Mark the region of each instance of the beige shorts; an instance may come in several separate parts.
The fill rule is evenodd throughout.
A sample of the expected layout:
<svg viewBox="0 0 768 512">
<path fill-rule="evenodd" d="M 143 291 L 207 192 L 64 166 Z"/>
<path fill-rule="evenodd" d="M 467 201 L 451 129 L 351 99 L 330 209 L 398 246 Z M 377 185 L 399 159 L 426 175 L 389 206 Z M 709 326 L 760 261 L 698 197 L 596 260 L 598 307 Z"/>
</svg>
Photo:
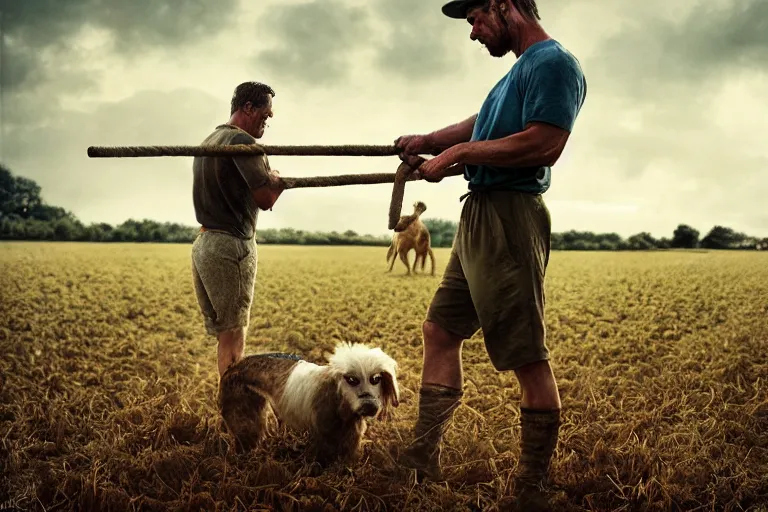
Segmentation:
<svg viewBox="0 0 768 512">
<path fill-rule="evenodd" d="M 204 231 L 199 234 L 193 243 L 192 250 L 192 271 L 196 295 L 204 320 L 207 333 L 216 336 L 221 332 L 241 328 L 247 328 L 252 304 L 257 267 L 257 249 L 255 239 L 241 239 L 231 235 L 215 231 Z"/>
<path fill-rule="evenodd" d="M 550 251 L 550 216 L 541 196 L 511 191 L 472 192 L 464 205 L 452 250 L 445 272 L 428 310 L 427 320 L 436 323 L 447 331 L 464 339 L 470 338 L 478 329 L 482 329 L 485 345 L 492 363 L 498 371 L 513 370 L 533 362 L 549 359 L 549 353 L 545 338 L 546 333 L 544 312 L 545 300 L 544 279 Z"/>
</svg>

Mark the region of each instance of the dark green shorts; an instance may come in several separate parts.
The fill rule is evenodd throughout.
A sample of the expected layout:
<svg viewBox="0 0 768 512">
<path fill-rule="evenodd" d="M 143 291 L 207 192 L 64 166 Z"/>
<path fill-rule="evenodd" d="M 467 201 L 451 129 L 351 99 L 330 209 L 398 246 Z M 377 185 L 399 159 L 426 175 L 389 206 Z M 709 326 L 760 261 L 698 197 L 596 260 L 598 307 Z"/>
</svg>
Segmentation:
<svg viewBox="0 0 768 512">
<path fill-rule="evenodd" d="M 470 193 L 464 205 L 447 267 L 427 313 L 427 320 L 436 323 L 449 332 L 466 339 L 471 337 L 478 329 L 482 329 L 485 345 L 492 363 L 497 370 L 512 370 L 527 364 L 549 358 L 549 352 L 545 342 L 544 295 L 544 277 L 549 258 L 551 227 L 549 212 L 541 196 L 511 191 L 484 191 Z"/>
</svg>

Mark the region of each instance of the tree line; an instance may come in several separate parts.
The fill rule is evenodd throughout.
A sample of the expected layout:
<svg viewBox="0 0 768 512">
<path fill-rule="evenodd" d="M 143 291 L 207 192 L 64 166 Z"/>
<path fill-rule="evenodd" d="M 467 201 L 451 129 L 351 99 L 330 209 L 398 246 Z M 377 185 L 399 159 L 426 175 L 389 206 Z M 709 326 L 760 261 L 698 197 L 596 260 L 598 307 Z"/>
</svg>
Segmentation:
<svg viewBox="0 0 768 512">
<path fill-rule="evenodd" d="M 197 235 L 199 228 L 173 223 L 130 219 L 116 226 L 105 223 L 84 224 L 71 213 L 60 207 L 48 205 L 41 199 L 41 187 L 31 179 L 13 175 L 8 169 L 0 164 L 0 240 L 186 243 L 191 243 Z M 625 239 L 616 233 L 597 233 L 573 230 L 551 235 L 552 250 L 598 250 L 607 251 L 685 248 L 768 250 L 768 239 L 749 236 L 724 226 L 715 226 L 704 236 L 700 238 L 700 232 L 689 225 L 679 224 L 670 238 L 655 238 L 647 232 L 638 233 Z M 391 235 L 361 235 L 351 230 L 343 232 L 311 232 L 289 228 L 276 229 L 258 229 L 257 240 L 261 244 L 347 245 L 389 246 Z M 424 223 L 429 230 L 433 247 L 450 247 L 457 228 L 457 222 L 440 219 L 425 219 Z"/>
</svg>

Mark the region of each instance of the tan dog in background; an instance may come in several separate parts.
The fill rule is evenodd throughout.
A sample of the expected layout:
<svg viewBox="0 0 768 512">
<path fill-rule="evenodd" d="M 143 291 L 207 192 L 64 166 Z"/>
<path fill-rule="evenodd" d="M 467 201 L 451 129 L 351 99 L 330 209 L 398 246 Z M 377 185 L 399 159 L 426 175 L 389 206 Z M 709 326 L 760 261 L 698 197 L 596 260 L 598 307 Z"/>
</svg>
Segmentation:
<svg viewBox="0 0 768 512">
<path fill-rule="evenodd" d="M 426 262 L 426 256 L 429 255 L 431 259 L 431 275 L 435 274 L 435 260 L 431 245 L 431 237 L 428 229 L 420 219 L 420 215 L 427 209 L 426 204 L 418 200 L 414 205 L 414 214 L 407 216 L 401 216 L 395 228 L 393 237 L 387 253 L 387 262 L 391 262 L 388 272 L 391 272 L 398 255 L 407 268 L 407 273 L 411 274 L 411 269 L 408 263 L 407 255 L 412 248 L 416 254 L 413 266 L 413 273 L 421 259 L 421 270 L 424 271 Z"/>
</svg>

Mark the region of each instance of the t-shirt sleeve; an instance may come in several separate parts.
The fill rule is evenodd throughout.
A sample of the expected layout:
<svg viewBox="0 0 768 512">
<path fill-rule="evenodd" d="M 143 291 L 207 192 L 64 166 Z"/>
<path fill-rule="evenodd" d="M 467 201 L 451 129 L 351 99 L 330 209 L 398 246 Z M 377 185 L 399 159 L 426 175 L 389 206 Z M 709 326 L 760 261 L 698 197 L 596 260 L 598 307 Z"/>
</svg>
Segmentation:
<svg viewBox="0 0 768 512">
<path fill-rule="evenodd" d="M 236 156 L 232 157 L 235 164 L 251 190 L 262 186 L 268 183 L 270 179 L 269 172 L 269 164 L 266 155 L 247 155 L 245 156 Z M 253 145 L 254 141 L 244 134 L 238 133 L 231 139 L 230 144 L 235 145 L 246 144 Z"/>
<path fill-rule="evenodd" d="M 571 132 L 586 94 L 586 86 L 583 75 L 578 63 L 565 55 L 560 54 L 553 56 L 549 56 L 536 63 L 531 70 L 523 103 L 523 127 L 531 122 L 545 122 Z"/>
</svg>

